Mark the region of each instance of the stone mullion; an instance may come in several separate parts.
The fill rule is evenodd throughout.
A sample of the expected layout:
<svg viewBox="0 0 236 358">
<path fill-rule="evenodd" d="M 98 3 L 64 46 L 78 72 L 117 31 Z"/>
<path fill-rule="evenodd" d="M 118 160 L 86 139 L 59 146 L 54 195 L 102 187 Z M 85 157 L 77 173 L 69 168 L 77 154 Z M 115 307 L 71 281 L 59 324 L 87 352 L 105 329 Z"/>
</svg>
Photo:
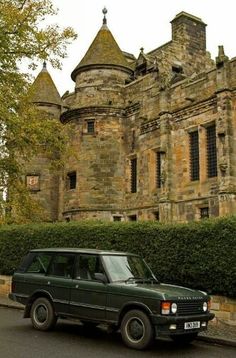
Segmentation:
<svg viewBox="0 0 236 358">
<path fill-rule="evenodd" d="M 230 145 L 231 139 L 230 140 L 232 129 L 230 125 L 231 119 L 231 111 L 232 105 L 231 94 L 229 91 L 225 91 L 217 94 L 217 104 L 219 116 L 216 122 L 217 144 L 218 167 L 219 183 L 219 191 L 222 192 L 229 191 L 231 186 L 232 179 L 231 174 L 232 172 L 230 156 L 231 157 L 230 149 L 232 146 Z"/>
</svg>

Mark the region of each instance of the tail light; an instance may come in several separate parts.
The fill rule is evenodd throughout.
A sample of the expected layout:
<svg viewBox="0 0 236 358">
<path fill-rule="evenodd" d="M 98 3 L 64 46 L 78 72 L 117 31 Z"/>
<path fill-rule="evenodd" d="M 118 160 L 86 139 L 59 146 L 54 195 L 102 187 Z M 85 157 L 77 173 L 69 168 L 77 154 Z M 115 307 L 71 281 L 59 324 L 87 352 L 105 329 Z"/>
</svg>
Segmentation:
<svg viewBox="0 0 236 358">
<path fill-rule="evenodd" d="M 11 284 L 11 292 L 14 293 L 15 291 L 15 289 L 16 285 L 14 281 L 12 281 Z"/>
</svg>

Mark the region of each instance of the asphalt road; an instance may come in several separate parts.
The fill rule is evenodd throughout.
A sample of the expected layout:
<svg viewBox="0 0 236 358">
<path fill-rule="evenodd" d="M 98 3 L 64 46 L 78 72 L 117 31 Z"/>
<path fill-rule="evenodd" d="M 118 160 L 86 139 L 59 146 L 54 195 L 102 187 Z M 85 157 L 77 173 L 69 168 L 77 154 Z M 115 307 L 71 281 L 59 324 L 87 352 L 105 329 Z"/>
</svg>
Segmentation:
<svg viewBox="0 0 236 358">
<path fill-rule="evenodd" d="M 120 357 L 125 358 L 131 358 L 146 357 L 144 358 L 157 357 L 186 357 L 197 358 L 206 357 L 231 358 L 236 357 L 235 348 L 215 345 L 209 345 L 200 341 L 196 341 L 187 347 L 177 347 L 173 342 L 163 341 L 155 341 L 154 345 L 148 350 L 144 352 L 132 350 L 124 346 L 119 333 L 115 333 L 109 334 L 104 330 L 97 328 L 85 331 L 83 326 L 71 321 L 58 321 L 57 325 L 54 331 L 50 332 L 41 332 L 32 328 L 30 320 L 22 318 L 22 311 L 0 307 L 0 358 L 7 358 L 70 358 L 74 357 L 85 358 L 116 358 Z"/>
</svg>

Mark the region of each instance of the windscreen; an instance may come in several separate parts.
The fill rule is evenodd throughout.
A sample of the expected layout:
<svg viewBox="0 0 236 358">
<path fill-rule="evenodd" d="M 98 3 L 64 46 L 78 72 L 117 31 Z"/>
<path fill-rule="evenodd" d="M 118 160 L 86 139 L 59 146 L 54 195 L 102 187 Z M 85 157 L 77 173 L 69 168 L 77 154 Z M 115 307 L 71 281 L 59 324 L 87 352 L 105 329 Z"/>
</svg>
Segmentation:
<svg viewBox="0 0 236 358">
<path fill-rule="evenodd" d="M 128 256 L 122 255 L 124 256 L 110 255 L 103 256 L 104 263 L 112 281 L 114 282 L 119 281 L 126 281 L 132 279 L 142 279 L 146 280 L 147 279 L 154 278 L 154 276 L 150 269 L 147 265 L 140 257 L 128 255 Z"/>
</svg>

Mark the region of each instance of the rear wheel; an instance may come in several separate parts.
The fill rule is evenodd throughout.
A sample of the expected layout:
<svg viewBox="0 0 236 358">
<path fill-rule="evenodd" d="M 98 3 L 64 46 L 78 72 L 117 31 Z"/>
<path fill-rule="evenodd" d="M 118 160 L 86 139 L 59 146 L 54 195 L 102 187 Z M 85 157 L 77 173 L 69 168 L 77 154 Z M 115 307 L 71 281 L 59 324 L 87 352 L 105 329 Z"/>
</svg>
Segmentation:
<svg viewBox="0 0 236 358">
<path fill-rule="evenodd" d="M 198 333 L 189 333 L 191 334 L 175 335 L 171 336 L 171 339 L 176 343 L 181 345 L 185 345 L 190 344 L 193 340 L 197 338 Z"/>
<path fill-rule="evenodd" d="M 53 307 L 51 303 L 47 298 L 41 297 L 37 299 L 36 299 L 32 305 L 30 313 L 31 320 L 34 327 L 35 328 L 39 330 L 46 331 L 51 329 L 55 326 L 57 319 L 55 315 Z"/>
<path fill-rule="evenodd" d="M 151 343 L 153 339 L 153 328 L 149 319 L 147 315 L 143 311 L 137 310 L 132 310 L 127 312 L 123 318 L 121 324 L 121 333 L 123 341 L 128 347 L 140 350 L 147 348 Z"/>
</svg>

